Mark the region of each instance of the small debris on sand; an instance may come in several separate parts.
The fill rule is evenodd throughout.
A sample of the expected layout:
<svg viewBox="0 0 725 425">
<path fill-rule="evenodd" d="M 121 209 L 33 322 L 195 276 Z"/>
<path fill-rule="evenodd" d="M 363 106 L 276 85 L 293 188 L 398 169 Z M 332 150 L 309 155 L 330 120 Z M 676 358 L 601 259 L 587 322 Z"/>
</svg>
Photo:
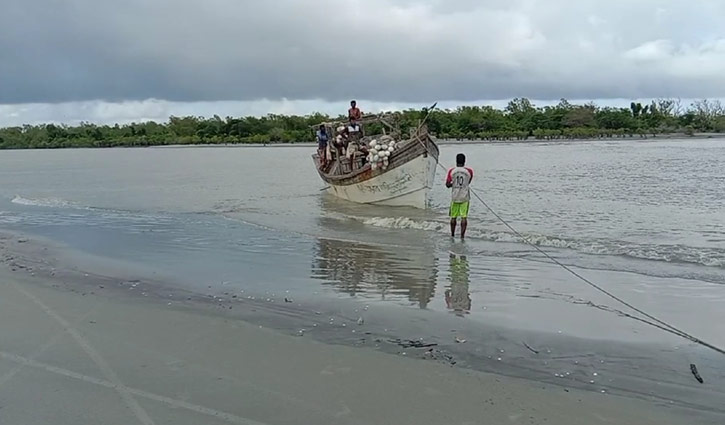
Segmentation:
<svg viewBox="0 0 725 425">
<path fill-rule="evenodd" d="M 388 340 L 390 342 L 399 345 L 404 348 L 410 348 L 408 347 L 418 348 L 422 348 L 433 347 L 439 345 L 436 343 L 425 343 L 419 340 L 402 340 L 397 338 Z"/>
<path fill-rule="evenodd" d="M 539 351 L 534 349 L 525 342 L 522 342 L 524 346 L 532 352 L 536 354 L 539 354 Z"/>
<path fill-rule="evenodd" d="M 704 381 L 702 377 L 700 375 L 695 364 L 690 364 L 690 368 L 692 373 L 698 382 L 702 384 Z"/>
</svg>

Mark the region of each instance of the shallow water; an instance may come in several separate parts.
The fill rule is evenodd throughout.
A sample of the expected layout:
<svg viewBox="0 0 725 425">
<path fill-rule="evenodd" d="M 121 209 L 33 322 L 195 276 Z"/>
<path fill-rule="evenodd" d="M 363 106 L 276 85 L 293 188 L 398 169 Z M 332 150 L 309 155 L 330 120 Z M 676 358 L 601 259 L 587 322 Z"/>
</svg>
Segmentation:
<svg viewBox="0 0 725 425">
<path fill-rule="evenodd" d="M 430 210 L 368 206 L 346 203 L 327 194 L 312 165 L 310 148 L 228 148 L 214 147 L 39 151 L 5 151 L 0 153 L 0 228 L 40 235 L 70 246 L 78 262 L 91 255 L 138 268 L 180 287 L 204 294 L 233 293 L 280 304 L 285 296 L 328 311 L 359 310 L 362 303 L 378 310 L 380 326 L 418 332 L 422 322 L 432 338 L 448 339 L 450 323 L 473 334 L 486 326 L 591 340 L 656 345 L 667 351 L 689 344 L 621 314 L 632 312 L 580 282 L 513 236 L 474 199 L 467 242 L 452 241 L 447 235 L 447 192 L 442 184 L 432 192 Z M 463 150 L 475 172 L 474 187 L 491 206 L 534 243 L 597 283 L 635 305 L 702 338 L 723 346 L 725 338 L 720 325 L 725 318 L 725 140 L 671 140 L 663 141 L 619 141 L 441 146 L 441 157 L 444 163 Z"/>
</svg>

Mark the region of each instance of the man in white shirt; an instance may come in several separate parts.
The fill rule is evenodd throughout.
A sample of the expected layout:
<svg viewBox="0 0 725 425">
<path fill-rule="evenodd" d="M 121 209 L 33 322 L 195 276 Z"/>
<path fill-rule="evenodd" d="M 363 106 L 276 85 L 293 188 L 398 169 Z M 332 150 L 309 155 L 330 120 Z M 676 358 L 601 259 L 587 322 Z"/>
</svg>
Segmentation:
<svg viewBox="0 0 725 425">
<path fill-rule="evenodd" d="M 451 236 L 455 238 L 455 232 L 457 224 L 457 218 L 461 217 L 461 239 L 465 239 L 465 234 L 467 227 L 467 218 L 470 200 L 470 184 L 473 178 L 473 170 L 465 165 L 466 158 L 464 154 L 459 153 L 456 158 L 456 162 L 457 166 L 449 169 L 446 179 L 446 187 L 452 189 L 452 198 L 449 213 L 451 220 L 450 224 L 451 230 Z"/>
</svg>

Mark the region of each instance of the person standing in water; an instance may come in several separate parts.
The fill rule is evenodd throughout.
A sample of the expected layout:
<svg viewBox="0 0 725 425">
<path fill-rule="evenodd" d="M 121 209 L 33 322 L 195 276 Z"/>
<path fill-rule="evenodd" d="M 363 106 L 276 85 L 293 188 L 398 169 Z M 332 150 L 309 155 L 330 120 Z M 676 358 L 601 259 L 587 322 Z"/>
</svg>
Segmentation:
<svg viewBox="0 0 725 425">
<path fill-rule="evenodd" d="M 460 153 L 456 157 L 456 167 L 449 169 L 446 179 L 446 187 L 452 189 L 452 199 L 449 214 L 451 218 L 450 224 L 451 232 L 451 236 L 455 238 L 455 232 L 457 224 L 457 218 L 461 217 L 461 239 L 465 239 L 465 234 L 467 227 L 467 218 L 470 200 L 470 184 L 473 178 L 473 170 L 465 165 L 466 158 L 464 154 Z"/>
</svg>

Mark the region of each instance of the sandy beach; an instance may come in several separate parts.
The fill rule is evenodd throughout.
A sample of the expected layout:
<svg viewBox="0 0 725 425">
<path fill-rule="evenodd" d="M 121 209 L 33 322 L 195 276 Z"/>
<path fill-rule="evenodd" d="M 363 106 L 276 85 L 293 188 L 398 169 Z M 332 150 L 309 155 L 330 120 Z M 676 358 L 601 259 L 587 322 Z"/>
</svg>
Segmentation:
<svg viewBox="0 0 725 425">
<path fill-rule="evenodd" d="M 50 258 L 27 257 L 35 241 L 4 234 L 0 270 L 0 420 L 4 425 L 53 424 L 284 424 L 498 424 L 505 423 L 540 424 L 674 424 L 682 412 L 642 401 L 456 368 L 438 362 L 405 358 L 361 348 L 324 344 L 301 335 L 292 336 L 241 321 L 192 302 L 167 303 L 165 299 L 127 295 L 114 287 L 114 277 L 85 274 L 83 270 L 58 268 Z M 12 247 L 22 246 L 25 252 L 13 252 Z"/>
</svg>

